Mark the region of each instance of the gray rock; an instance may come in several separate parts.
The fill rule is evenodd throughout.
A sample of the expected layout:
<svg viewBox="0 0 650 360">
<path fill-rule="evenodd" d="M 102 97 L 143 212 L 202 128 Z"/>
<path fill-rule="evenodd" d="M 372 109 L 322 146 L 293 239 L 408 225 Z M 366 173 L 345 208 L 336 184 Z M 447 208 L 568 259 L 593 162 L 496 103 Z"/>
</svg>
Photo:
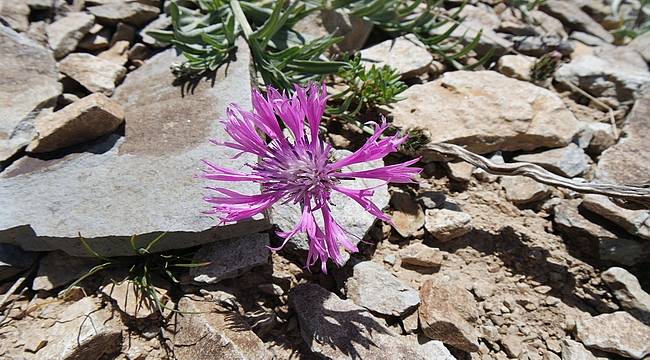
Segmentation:
<svg viewBox="0 0 650 360">
<path fill-rule="evenodd" d="M 367 233 L 375 221 L 375 217 L 364 210 L 358 203 L 346 196 L 337 192 L 331 192 L 331 203 L 336 205 L 331 208 L 333 217 L 346 232 L 351 242 L 357 244 Z M 280 230 L 285 232 L 293 229 L 299 221 L 302 213 L 298 205 L 276 203 L 271 209 L 272 223 L 278 226 Z M 370 179 L 345 180 L 344 185 L 349 188 L 374 188 L 372 202 L 381 209 L 387 207 L 389 200 L 388 187 L 378 180 Z M 309 248 L 309 243 L 306 235 L 301 233 L 290 240 L 285 247 L 288 251 L 298 253 L 302 258 Z M 370 162 L 351 165 L 343 171 L 360 171 L 384 166 L 382 159 Z M 337 150 L 333 152 L 335 158 L 340 159 L 351 153 L 345 150 Z M 317 221 L 322 221 L 320 211 L 316 215 Z"/>
<path fill-rule="evenodd" d="M 576 322 L 576 336 L 585 346 L 617 354 L 635 359 L 643 359 L 646 355 L 650 354 L 650 327 L 635 318 L 626 312 L 620 311 L 608 314 L 603 314 L 585 319 L 582 319 Z"/>
<path fill-rule="evenodd" d="M 463 212 L 446 209 L 430 209 L 426 211 L 425 224 L 425 229 L 438 240 L 444 242 L 452 240 L 468 233 L 473 229 L 471 222 L 472 217 L 468 214 Z"/>
<path fill-rule="evenodd" d="M 482 34 L 474 50 L 479 55 L 483 55 L 492 49 L 499 55 L 504 53 L 513 46 L 512 42 L 504 38 L 494 30 L 500 26 L 501 21 L 498 16 L 492 8 L 483 4 L 465 5 L 462 9 L 450 9 L 451 13 L 461 10 L 458 15 L 464 19 L 458 26 L 453 22 L 449 22 L 432 29 L 432 35 L 440 35 L 448 32 L 453 25 L 457 27 L 450 33 L 450 38 L 463 40 L 466 44 L 473 41 L 480 31 Z"/>
<path fill-rule="evenodd" d="M 0 24 L 0 61 L 3 65 L 3 75 L 0 79 L 0 163 L 6 160 L 31 141 L 35 134 L 33 123 L 41 110 L 53 108 L 61 91 L 56 64 L 51 51 L 44 48 L 34 41 Z"/>
<path fill-rule="evenodd" d="M 450 282 L 434 278 L 425 281 L 420 290 L 421 304 L 418 310 L 420 323 L 424 334 L 431 339 L 439 340 L 446 344 L 467 352 L 478 352 L 478 333 L 473 324 L 478 320 L 478 305 L 469 291 Z"/>
<path fill-rule="evenodd" d="M 1 23 L 5 23 L 14 30 L 22 32 L 27 31 L 29 26 L 29 19 L 28 19 L 30 12 L 29 6 L 23 1 L 9 0 L 0 0 L 0 17 Z"/>
<path fill-rule="evenodd" d="M 124 120 L 124 113 L 122 107 L 102 94 L 91 94 L 60 110 L 50 115 L 39 118 L 35 125 L 38 137 L 30 143 L 26 151 L 35 153 L 51 151 L 91 140 L 110 133 L 116 129 Z"/>
<path fill-rule="evenodd" d="M 118 318 L 107 309 L 103 308 L 97 299 L 90 297 L 86 297 L 70 305 L 57 317 L 57 321 L 51 327 L 44 330 L 44 337 L 47 341 L 47 345 L 38 352 L 38 358 L 47 359 L 73 360 L 78 359 L 98 359 L 117 354 L 121 349 L 123 339 L 122 326 Z"/>
<path fill-rule="evenodd" d="M 149 48 L 145 45 L 140 43 L 137 43 L 127 52 L 128 60 L 134 61 L 132 60 L 144 60 L 149 57 L 149 52 L 150 52 Z"/>
<path fill-rule="evenodd" d="M 561 233 L 570 246 L 584 254 L 603 261 L 611 261 L 625 265 L 632 265 L 644 261 L 645 257 L 650 253 L 650 245 L 646 242 L 640 242 L 631 238 L 622 236 L 615 234 L 601 226 L 586 219 L 578 210 L 579 200 L 574 201 L 568 201 L 554 207 L 554 230 Z"/>
<path fill-rule="evenodd" d="M 3 281 L 14 276 L 19 273 L 31 267 L 36 259 L 36 254 L 34 253 L 26 252 L 15 246 L 7 244 L 0 244 L 0 281 Z"/>
<path fill-rule="evenodd" d="M 596 36 L 609 43 L 613 42 L 614 38 L 610 33 L 572 2 L 559 0 L 548 0 L 542 4 L 541 9 L 544 11 L 560 20 L 567 27 L 572 29 L 586 32 Z"/>
<path fill-rule="evenodd" d="M 217 308 L 214 302 L 183 297 L 179 302 L 179 311 L 184 315 L 176 317 L 175 332 L 173 336 L 174 354 L 179 360 L 216 359 L 241 360 L 264 360 L 272 357 L 267 351 L 265 345 L 250 328 L 238 313 Z"/>
<path fill-rule="evenodd" d="M 38 10 L 46 10 L 50 9 L 54 7 L 54 0 L 27 0 L 26 2 L 31 9 Z"/>
<path fill-rule="evenodd" d="M 563 38 L 556 35 L 547 35 L 545 36 L 515 36 L 511 38 L 515 50 L 522 54 L 535 57 L 540 57 L 551 52 L 556 51 L 566 56 L 574 52 L 574 46 L 573 42 L 565 40 Z"/>
<path fill-rule="evenodd" d="M 650 74 L 645 66 L 640 68 L 637 60 L 633 60 L 634 56 L 639 59 L 640 55 L 633 51 L 628 51 L 628 60 L 607 56 L 602 53 L 593 55 L 589 54 L 579 55 L 570 62 L 562 65 L 556 71 L 554 76 L 557 81 L 571 83 L 581 88 L 596 97 L 612 97 L 622 101 L 627 101 L 636 97 L 640 94 L 644 86 L 650 83 Z"/>
<path fill-rule="evenodd" d="M 449 162 L 445 163 L 448 170 L 449 177 L 454 180 L 460 182 L 465 183 L 469 182 L 472 178 L 472 174 L 476 168 L 474 166 L 466 162 L 461 161 L 455 163 Z"/>
<path fill-rule="evenodd" d="M 305 17 L 295 24 L 293 28 L 296 31 L 311 38 L 318 38 L 334 34 L 334 36 L 341 36 L 343 39 L 334 46 L 334 50 L 338 52 L 352 52 L 361 49 L 366 42 L 373 26 L 372 23 L 339 10 L 323 10 L 313 13 Z"/>
<path fill-rule="evenodd" d="M 399 255 L 403 265 L 410 265 L 434 269 L 439 269 L 443 261 L 443 256 L 439 249 L 430 247 L 420 243 L 414 243 L 399 251 Z"/>
<path fill-rule="evenodd" d="M 155 39 L 147 33 L 150 31 L 164 30 L 170 28 L 172 24 L 171 16 L 170 18 L 167 14 L 162 14 L 155 20 L 151 22 L 141 30 L 139 34 L 142 38 L 142 42 L 155 48 L 160 48 L 165 47 L 169 45 L 168 43 L 161 42 Z"/>
<path fill-rule="evenodd" d="M 630 234 L 650 241 L 650 210 L 632 210 L 620 207 L 614 203 L 605 196 L 601 195 L 586 195 L 581 205 L 584 208 L 607 219 L 620 226 Z"/>
<path fill-rule="evenodd" d="M 133 42 L 135 38 L 135 29 L 131 26 L 127 24 L 121 22 L 116 25 L 115 31 L 111 39 L 111 46 L 113 46 L 116 42 L 121 41 L 125 41 L 129 42 L 129 44 Z"/>
<path fill-rule="evenodd" d="M 435 191 L 423 191 L 418 194 L 416 199 L 423 205 L 425 209 L 442 208 L 446 201 L 446 197 L 443 192 Z"/>
<path fill-rule="evenodd" d="M 588 169 L 590 160 L 583 150 L 575 144 L 573 142 L 567 146 L 562 148 L 548 150 L 534 154 L 526 154 L 517 156 L 512 160 L 519 162 L 530 162 L 541 166 L 560 175 L 570 177 L 574 177 L 582 174 Z"/>
<path fill-rule="evenodd" d="M 199 173 L 200 159 L 207 159 L 236 169 L 256 161 L 255 157 L 245 155 L 233 160 L 236 151 L 214 146 L 208 140 L 225 141 L 229 138 L 217 119 L 225 115 L 225 107 L 232 102 L 250 107 L 249 55 L 243 42 L 236 62 L 231 62 L 226 75 L 224 70 L 217 73 L 212 87 L 212 80 L 199 81 L 193 91 L 184 93 L 180 86 L 172 86 L 175 79 L 169 70 L 170 64 L 179 60 L 172 49 L 158 54 L 137 70 L 133 71 L 112 98 L 124 107 L 126 122 L 125 136 L 111 135 L 86 148 L 86 152 L 69 154 L 53 160 L 44 160 L 28 157 L 18 160 L 0 174 L 0 242 L 16 244 L 26 249 L 37 250 L 63 249 L 70 254 L 89 256 L 78 239 L 79 232 L 94 250 L 105 256 L 134 255 L 128 239 L 137 234 L 137 246 L 143 246 L 165 230 L 169 233 L 155 246 L 154 251 L 188 247 L 265 230 L 270 226 L 263 214 L 251 220 L 219 225 L 217 220 L 201 215 L 209 206 L 201 200 L 206 182 L 193 176 Z M 219 184 L 234 191 L 257 195 L 261 189 L 254 184 L 242 182 Z"/>
<path fill-rule="evenodd" d="M 356 305 L 350 300 L 342 300 L 334 294 L 315 284 L 303 284 L 295 287 L 289 297 L 289 303 L 296 313 L 299 322 L 302 337 L 309 349 L 318 356 L 330 359 L 346 359 L 350 358 L 386 360 L 410 360 L 431 359 L 431 354 L 427 346 L 417 346 L 405 338 L 394 333 L 384 325 L 384 321 L 374 317 L 365 309 Z"/>
<path fill-rule="evenodd" d="M 536 58 L 523 55 L 504 55 L 497 61 L 497 70 L 501 73 L 509 77 L 520 80 L 529 81 L 531 70 L 536 61 Z"/>
<path fill-rule="evenodd" d="M 348 278 L 345 284 L 345 288 L 347 297 L 359 305 L 375 313 L 391 316 L 397 316 L 401 317 L 417 308 L 420 302 L 419 293 L 401 281 L 382 266 L 369 261 L 365 261 L 354 265 L 352 269 L 352 276 Z"/>
<path fill-rule="evenodd" d="M 500 183 L 503 187 L 505 191 L 507 199 L 515 204 L 528 204 L 544 200 L 550 193 L 549 187 L 530 178 L 522 176 L 505 176 L 501 178 Z"/>
<path fill-rule="evenodd" d="M 94 258 L 83 258 L 70 256 L 60 251 L 55 251 L 49 253 L 40 260 L 38 272 L 32 283 L 32 289 L 35 291 L 43 290 L 48 291 L 67 285 L 77 280 L 82 276 L 88 273 L 94 266 L 98 265 L 98 260 Z"/>
<path fill-rule="evenodd" d="M 598 122 L 587 122 L 578 136 L 578 145 L 586 151 L 587 153 L 596 155 L 600 154 L 608 148 L 616 144 L 617 137 L 611 124 Z"/>
<path fill-rule="evenodd" d="M 624 137 L 615 145 L 604 151 L 600 156 L 596 170 L 596 176 L 600 181 L 624 185 L 643 186 L 650 182 L 650 150 L 647 145 L 650 141 L 650 125 L 647 120 L 650 116 L 650 98 L 638 99 L 627 117 L 623 129 Z"/>
<path fill-rule="evenodd" d="M 116 84 L 122 80 L 126 74 L 126 69 L 118 64 L 86 53 L 73 53 L 64 58 L 59 64 L 59 70 L 63 73 L 79 83 L 91 92 L 99 92 L 109 97 L 113 94 Z"/>
<path fill-rule="evenodd" d="M 650 63 L 650 32 L 645 32 L 632 40 L 627 46 L 631 48 L 640 53 L 646 62 Z"/>
<path fill-rule="evenodd" d="M 416 77 L 429 71 L 430 66 L 433 61 L 433 57 L 423 44 L 413 35 L 408 35 L 399 38 L 387 40 L 361 51 L 361 58 L 367 69 L 373 65 L 378 68 L 388 65 L 394 69 L 405 79 Z"/>
<path fill-rule="evenodd" d="M 468 150 L 480 153 L 488 153 L 498 151 L 531 150 L 537 148 L 567 146 L 580 127 L 577 120 L 559 97 L 550 91 L 527 82 L 512 79 L 493 71 L 455 71 L 445 73 L 438 80 L 420 85 L 413 85 L 402 94 L 406 99 L 394 105 L 393 113 L 393 124 L 404 129 L 420 128 L 426 130 L 432 142 L 449 142 L 466 146 Z M 519 99 L 515 103 L 509 99 Z"/>
<path fill-rule="evenodd" d="M 638 280 L 635 276 L 624 269 L 619 267 L 612 267 L 601 274 L 601 278 L 614 293 L 615 296 L 623 308 L 628 310 L 634 314 L 639 315 L 645 319 L 650 320 L 650 295 L 642 289 Z"/>
<path fill-rule="evenodd" d="M 190 269 L 190 274 L 195 282 L 213 284 L 225 279 L 237 277 L 256 266 L 263 265 L 267 263 L 270 252 L 268 248 L 269 244 L 269 238 L 268 234 L 253 234 L 242 237 L 219 241 L 208 245 L 204 245 L 194 256 L 194 262 L 199 263 L 208 262 L 210 263 L 204 266 L 194 267 Z"/>
<path fill-rule="evenodd" d="M 54 52 L 54 56 L 58 59 L 62 58 L 73 51 L 77 46 L 80 41 L 89 31 L 93 27 L 95 16 L 81 12 L 74 12 L 68 14 L 64 17 L 48 25 L 46 29 L 50 47 Z"/>
<path fill-rule="evenodd" d="M 589 46 L 599 46 L 608 45 L 608 42 L 605 41 L 598 37 L 584 32 L 578 31 L 573 31 L 569 37 L 573 40 L 579 41 L 582 43 Z"/>
<path fill-rule="evenodd" d="M 138 2 L 113 2 L 102 5 L 92 6 L 86 9 L 97 18 L 98 22 L 105 24 L 112 25 L 122 22 L 138 27 L 142 26 L 154 19 L 159 15 L 160 11 L 158 7 L 148 5 Z"/>
<path fill-rule="evenodd" d="M 390 202 L 394 210 L 391 215 L 394 224 L 393 227 L 399 234 L 401 236 L 405 238 L 416 237 L 423 234 L 421 230 L 424 225 L 425 219 L 424 212 L 418 202 L 408 193 L 395 190 L 391 196 Z"/>
<path fill-rule="evenodd" d="M 106 49 L 109 47 L 111 39 L 112 31 L 110 28 L 95 24 L 90 30 L 88 34 L 78 43 L 78 48 L 90 51 L 97 51 Z"/>
<path fill-rule="evenodd" d="M 561 38 L 563 39 L 567 37 L 567 34 L 561 21 L 541 11 L 537 10 L 529 10 L 529 15 L 534 22 L 537 26 L 535 28 L 537 32 L 543 35 L 549 35 Z"/>
<path fill-rule="evenodd" d="M 592 352 L 585 348 L 583 344 L 569 339 L 564 339 L 562 343 L 562 350 L 561 354 L 562 356 L 561 360 L 593 360 L 608 359 L 605 357 L 596 357 Z"/>
</svg>

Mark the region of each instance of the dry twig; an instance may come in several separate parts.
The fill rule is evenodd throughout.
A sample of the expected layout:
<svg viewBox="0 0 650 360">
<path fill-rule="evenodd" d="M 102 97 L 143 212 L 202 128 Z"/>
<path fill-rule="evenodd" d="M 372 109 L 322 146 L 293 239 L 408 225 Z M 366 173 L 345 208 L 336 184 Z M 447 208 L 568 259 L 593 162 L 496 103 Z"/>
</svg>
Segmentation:
<svg viewBox="0 0 650 360">
<path fill-rule="evenodd" d="M 493 175 L 518 176 L 526 176 L 544 184 L 566 188 L 581 193 L 599 194 L 631 202 L 646 207 L 650 206 L 650 188 L 645 188 L 629 186 L 610 184 L 587 182 L 581 182 L 554 174 L 537 165 L 529 163 L 515 163 L 497 164 L 484 157 L 469 151 L 460 146 L 446 143 L 430 143 L 419 149 L 418 152 L 429 151 L 437 153 L 446 157 L 457 158 L 473 165 Z"/>
</svg>

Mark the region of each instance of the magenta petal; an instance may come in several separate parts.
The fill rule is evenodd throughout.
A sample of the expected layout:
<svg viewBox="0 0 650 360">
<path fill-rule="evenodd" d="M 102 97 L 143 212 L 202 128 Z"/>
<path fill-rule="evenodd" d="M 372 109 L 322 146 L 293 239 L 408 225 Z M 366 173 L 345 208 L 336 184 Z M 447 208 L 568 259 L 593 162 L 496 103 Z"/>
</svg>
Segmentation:
<svg viewBox="0 0 650 360">
<path fill-rule="evenodd" d="M 418 159 L 413 159 L 403 163 L 367 170 L 360 171 L 344 172 L 336 175 L 341 178 L 372 178 L 394 183 L 410 183 L 414 181 L 414 177 L 422 171 L 422 168 L 408 167 L 411 165 L 419 161 L 419 157 Z"/>
</svg>

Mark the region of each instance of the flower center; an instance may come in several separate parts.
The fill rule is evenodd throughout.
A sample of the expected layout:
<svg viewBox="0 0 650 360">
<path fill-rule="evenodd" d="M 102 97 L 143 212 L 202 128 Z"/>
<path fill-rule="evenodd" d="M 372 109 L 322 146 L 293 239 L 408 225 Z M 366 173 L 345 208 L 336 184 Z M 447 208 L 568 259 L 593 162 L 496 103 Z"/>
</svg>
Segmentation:
<svg viewBox="0 0 650 360">
<path fill-rule="evenodd" d="M 289 201 L 300 202 L 309 202 L 310 199 L 327 201 L 331 189 L 338 181 L 328 169 L 330 146 L 321 143 L 316 146 L 306 145 L 293 145 L 289 148 L 274 151 L 274 156 L 261 161 L 253 170 L 268 179 L 263 185 L 265 191 L 281 191 L 287 193 Z"/>
</svg>

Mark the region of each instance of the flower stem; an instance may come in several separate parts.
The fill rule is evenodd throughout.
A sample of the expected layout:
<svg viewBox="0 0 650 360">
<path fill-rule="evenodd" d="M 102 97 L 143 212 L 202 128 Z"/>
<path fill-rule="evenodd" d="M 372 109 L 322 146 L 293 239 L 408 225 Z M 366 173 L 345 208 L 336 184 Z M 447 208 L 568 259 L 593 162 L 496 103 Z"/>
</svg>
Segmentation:
<svg viewBox="0 0 650 360">
<path fill-rule="evenodd" d="M 250 36 L 254 33 L 244 13 L 238 0 L 230 0 L 230 6 L 233 12 L 233 14 L 237 22 L 240 24 L 244 34 L 245 39 L 249 42 Z"/>
</svg>

